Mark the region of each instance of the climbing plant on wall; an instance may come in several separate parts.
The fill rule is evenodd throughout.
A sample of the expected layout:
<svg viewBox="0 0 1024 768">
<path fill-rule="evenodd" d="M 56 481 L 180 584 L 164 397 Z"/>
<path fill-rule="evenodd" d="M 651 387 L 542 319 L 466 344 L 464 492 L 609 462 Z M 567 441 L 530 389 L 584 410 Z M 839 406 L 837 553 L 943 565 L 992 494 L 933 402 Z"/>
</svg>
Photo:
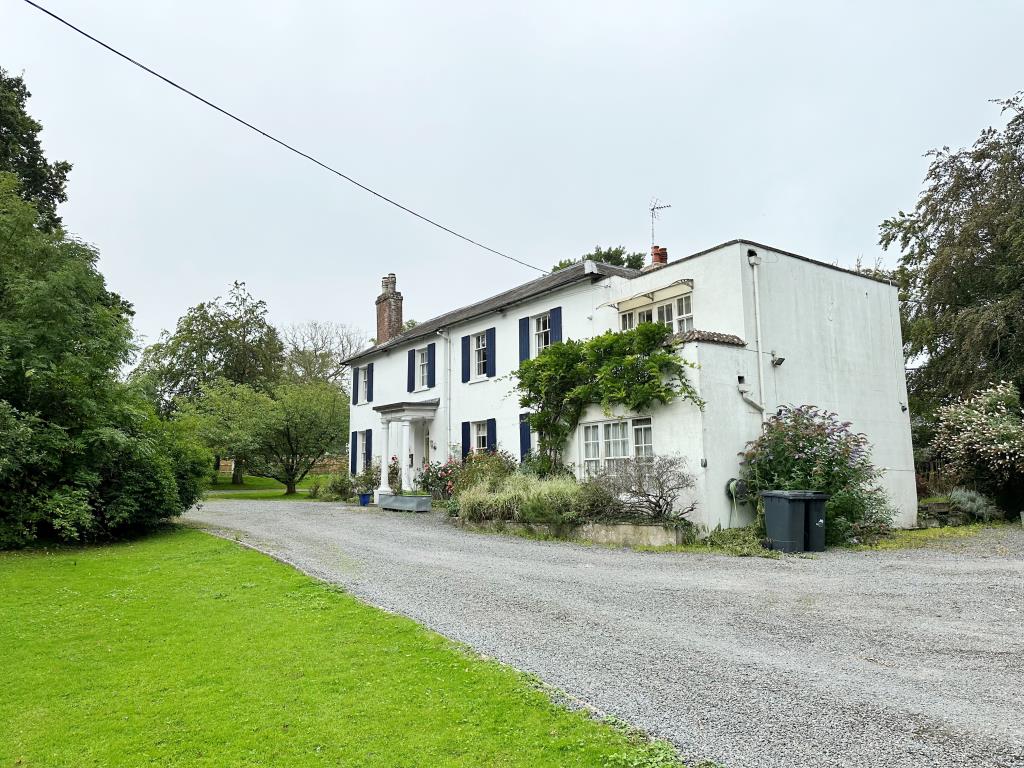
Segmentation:
<svg viewBox="0 0 1024 768">
<path fill-rule="evenodd" d="M 686 376 L 686 368 L 695 366 L 677 355 L 671 340 L 672 330 L 664 325 L 645 323 L 632 330 L 607 333 L 585 341 L 568 340 L 548 346 L 536 358 L 523 361 L 513 374 L 522 407 L 528 409 L 530 428 L 538 434 L 538 453 L 550 462 L 557 464 L 566 441 L 576 428 L 587 405 L 598 404 L 608 413 L 615 406 L 621 406 L 632 411 L 643 411 L 655 403 L 666 404 L 677 399 L 688 400 L 703 408 L 703 402 Z"/>
</svg>

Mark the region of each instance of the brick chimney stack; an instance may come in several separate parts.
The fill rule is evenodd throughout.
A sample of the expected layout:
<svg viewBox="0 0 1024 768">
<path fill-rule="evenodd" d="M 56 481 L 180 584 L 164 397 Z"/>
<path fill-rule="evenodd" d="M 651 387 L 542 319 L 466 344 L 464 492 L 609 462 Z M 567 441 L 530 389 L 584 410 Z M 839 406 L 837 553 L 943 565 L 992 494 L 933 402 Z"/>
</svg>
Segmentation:
<svg viewBox="0 0 1024 768">
<path fill-rule="evenodd" d="M 665 266 L 668 262 L 668 249 L 657 245 L 652 245 L 651 250 L 651 263 L 642 268 L 641 272 L 647 272 L 655 270 Z"/>
<path fill-rule="evenodd" d="M 376 344 L 382 344 L 401 334 L 403 329 L 403 297 L 401 293 L 396 291 L 396 277 L 395 273 L 390 273 L 382 279 L 382 293 L 376 298 L 377 324 Z"/>
</svg>

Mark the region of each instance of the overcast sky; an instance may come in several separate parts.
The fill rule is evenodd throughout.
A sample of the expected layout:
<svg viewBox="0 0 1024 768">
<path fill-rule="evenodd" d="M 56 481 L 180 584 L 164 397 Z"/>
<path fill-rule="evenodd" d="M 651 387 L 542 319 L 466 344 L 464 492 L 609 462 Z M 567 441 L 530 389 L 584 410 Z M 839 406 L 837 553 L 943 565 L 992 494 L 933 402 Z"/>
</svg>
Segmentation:
<svg viewBox="0 0 1024 768">
<path fill-rule="evenodd" d="M 1020 39 L 1024 16 L 1022 2 L 554 2 L 240 2 L 181 0 L 39 0 L 54 12 L 181 83 L 399 201 L 496 248 L 544 268 L 602 244 L 649 250 L 651 197 L 672 203 L 658 224 L 657 240 L 675 258 L 739 236 L 843 265 L 880 256 L 876 230 L 882 218 L 913 206 L 926 168 L 925 150 L 971 143 L 984 126 L 1002 124 L 998 108 L 987 101 L 1024 89 Z M 374 330 L 374 303 L 383 273 L 396 272 L 407 316 L 422 320 L 530 279 L 537 274 L 441 233 L 234 124 L 90 43 L 19 0 L 0 0 L 0 67 L 26 76 L 48 157 L 74 162 L 63 217 L 67 228 L 98 247 L 108 284 L 135 304 L 137 329 L 151 340 L 193 304 L 223 293 L 236 278 L 269 302 L 273 321 L 336 320 Z"/>
</svg>

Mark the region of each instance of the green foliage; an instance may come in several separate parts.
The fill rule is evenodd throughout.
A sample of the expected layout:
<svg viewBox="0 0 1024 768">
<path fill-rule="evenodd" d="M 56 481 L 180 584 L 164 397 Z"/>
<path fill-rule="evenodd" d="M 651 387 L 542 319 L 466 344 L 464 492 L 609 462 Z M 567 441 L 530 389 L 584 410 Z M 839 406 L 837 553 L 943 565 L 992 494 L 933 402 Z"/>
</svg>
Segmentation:
<svg viewBox="0 0 1024 768">
<path fill-rule="evenodd" d="M 425 462 L 416 476 L 415 481 L 416 486 L 425 492 L 430 493 L 434 499 L 443 500 L 450 499 L 455 491 L 455 482 L 462 465 L 456 458 L 450 457 L 445 461 Z"/>
<path fill-rule="evenodd" d="M 811 490 L 831 494 L 826 507 L 826 540 L 831 544 L 885 532 L 891 522 L 892 510 L 884 491 L 877 484 L 881 474 L 870 462 L 870 447 L 865 435 L 852 432 L 850 422 L 841 422 L 836 414 L 810 406 L 784 407 L 765 424 L 761 437 L 748 445 L 744 455 L 743 474 L 753 499 L 760 503 L 757 493 L 770 490 Z"/>
<path fill-rule="evenodd" d="M 164 332 L 158 342 L 146 348 L 131 378 L 150 396 L 162 413 L 172 413 L 178 405 L 177 400 L 195 400 L 204 387 L 222 378 L 236 384 L 243 384 L 262 392 L 270 392 L 284 375 L 284 347 L 278 332 L 268 321 L 266 301 L 255 299 L 241 282 L 234 282 L 226 301 L 219 297 L 191 308 L 179 319 L 174 334 Z"/>
<path fill-rule="evenodd" d="M 469 521 L 500 520 L 537 523 L 561 523 L 578 521 L 580 515 L 581 487 L 574 479 L 567 477 L 540 479 L 526 474 L 510 474 L 493 484 L 485 481 L 469 486 L 457 495 L 460 516 Z"/>
<path fill-rule="evenodd" d="M 962 513 L 969 515 L 976 520 L 986 522 L 1002 517 L 1002 511 L 996 506 L 992 500 L 982 494 L 970 489 L 960 488 L 954 488 L 949 495 L 949 502 L 952 508 Z"/>
<path fill-rule="evenodd" d="M 97 252 L 59 232 L 37 228 L 38 212 L 17 195 L 17 180 L 10 174 L 0 173 L 0 444 L 4 445 L 0 462 L 0 547 L 24 545 L 42 534 L 72 540 L 120 535 L 182 512 L 198 498 L 212 459 L 190 435 L 157 419 L 152 408 L 136 390 L 118 381 L 118 371 L 130 358 L 132 333 L 130 304 L 108 291 L 96 266 Z"/>
<path fill-rule="evenodd" d="M 369 465 L 364 467 L 362 471 L 358 473 L 353 484 L 355 492 L 359 494 L 373 493 L 380 485 L 381 477 L 381 467 L 379 461 L 374 461 Z"/>
<path fill-rule="evenodd" d="M 944 468 L 958 480 L 976 486 L 981 490 L 996 496 L 1007 509 L 1017 512 L 1024 504 L 1024 413 L 1017 387 L 1007 381 L 938 409 L 936 434 L 932 446 L 934 454 L 945 463 Z"/>
<path fill-rule="evenodd" d="M 354 492 L 353 481 L 352 476 L 347 473 L 340 473 L 329 476 L 324 483 L 324 490 L 323 495 L 326 500 L 335 501 L 344 501 L 352 497 Z"/>
<path fill-rule="evenodd" d="M 646 255 L 642 252 L 627 253 L 625 246 L 618 246 L 604 249 L 596 245 L 593 252 L 584 255 L 577 259 L 563 259 L 553 266 L 551 271 L 555 272 L 586 260 L 590 260 L 616 266 L 626 267 L 632 269 L 639 270 L 645 265 Z"/>
<path fill-rule="evenodd" d="M 18 180 L 17 194 L 24 200 L 32 204 L 36 213 L 35 225 L 44 230 L 53 231 L 62 223 L 56 212 L 58 204 L 67 200 L 65 188 L 67 176 L 72 167 L 70 163 L 62 161 L 50 163 L 45 157 L 39 139 L 42 126 L 27 113 L 26 104 L 31 95 L 21 76 L 12 76 L 0 67 L 0 172 L 12 173 Z"/>
<path fill-rule="evenodd" d="M 4 664 L 3 694 L 0 698 L 0 766 L 191 766 L 287 766 L 291 768 L 334 766 L 500 766 L 504 768 L 593 768 L 616 755 L 631 761 L 647 749 L 618 729 L 557 705 L 519 672 L 471 653 L 408 619 L 372 607 L 346 593 L 251 550 L 196 531 L 181 529 L 130 545 L 0 555 L 0 656 Z"/>
<path fill-rule="evenodd" d="M 663 455 L 651 458 L 621 460 L 615 469 L 601 474 L 591 480 L 590 484 L 604 486 L 607 494 L 618 499 L 623 513 L 630 518 L 645 522 L 686 523 L 685 517 L 696 510 L 696 502 L 685 503 L 683 499 L 695 485 L 695 479 L 687 470 L 685 458 L 679 456 Z"/>
<path fill-rule="evenodd" d="M 452 487 L 452 494 L 457 495 L 467 488 L 483 484 L 493 490 L 507 477 L 516 472 L 517 462 L 513 455 L 506 451 L 470 453 L 457 468 L 454 475 L 451 479 Z"/>
<path fill-rule="evenodd" d="M 906 356 L 918 361 L 908 380 L 918 411 L 929 413 L 949 396 L 966 396 L 1002 379 L 1024 387 L 1024 111 L 1024 92 L 998 103 L 1010 117 L 1004 129 L 986 128 L 971 148 L 933 150 L 924 188 L 913 211 L 886 220 L 880 225 L 881 244 L 887 248 L 896 244 L 901 252 L 899 272 Z"/>
<path fill-rule="evenodd" d="M 673 348 L 671 329 L 659 324 L 645 323 L 630 331 L 609 332 L 585 341 L 565 341 L 548 346 L 535 358 L 523 361 L 513 374 L 520 397 L 520 405 L 530 410 L 530 426 L 538 434 L 539 452 L 555 465 L 560 463 L 561 451 L 587 406 L 598 403 L 607 413 L 615 406 L 621 406 L 631 411 L 642 412 L 654 404 L 666 404 L 681 397 L 703 407 L 703 403 L 686 376 L 686 369 L 693 366 L 678 356 Z"/>
</svg>

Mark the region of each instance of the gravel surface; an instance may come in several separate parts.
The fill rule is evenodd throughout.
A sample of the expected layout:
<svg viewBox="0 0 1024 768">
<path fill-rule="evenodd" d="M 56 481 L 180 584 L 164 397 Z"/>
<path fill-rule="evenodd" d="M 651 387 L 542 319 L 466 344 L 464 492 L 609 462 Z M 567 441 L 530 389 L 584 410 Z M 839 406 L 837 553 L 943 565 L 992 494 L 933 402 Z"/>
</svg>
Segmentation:
<svg viewBox="0 0 1024 768">
<path fill-rule="evenodd" d="M 690 758 L 715 760 L 731 768 L 754 766 L 1024 766 L 1024 531 L 1009 526 L 925 549 L 881 552 L 829 552 L 815 558 L 749 559 L 671 553 L 643 553 L 468 532 L 449 525 L 440 515 L 389 513 L 322 503 L 219 501 L 189 512 L 189 519 L 286 559 L 309 574 L 341 585 L 368 602 L 412 618 L 480 652 L 527 671 L 597 708 L 675 743 Z"/>
</svg>

